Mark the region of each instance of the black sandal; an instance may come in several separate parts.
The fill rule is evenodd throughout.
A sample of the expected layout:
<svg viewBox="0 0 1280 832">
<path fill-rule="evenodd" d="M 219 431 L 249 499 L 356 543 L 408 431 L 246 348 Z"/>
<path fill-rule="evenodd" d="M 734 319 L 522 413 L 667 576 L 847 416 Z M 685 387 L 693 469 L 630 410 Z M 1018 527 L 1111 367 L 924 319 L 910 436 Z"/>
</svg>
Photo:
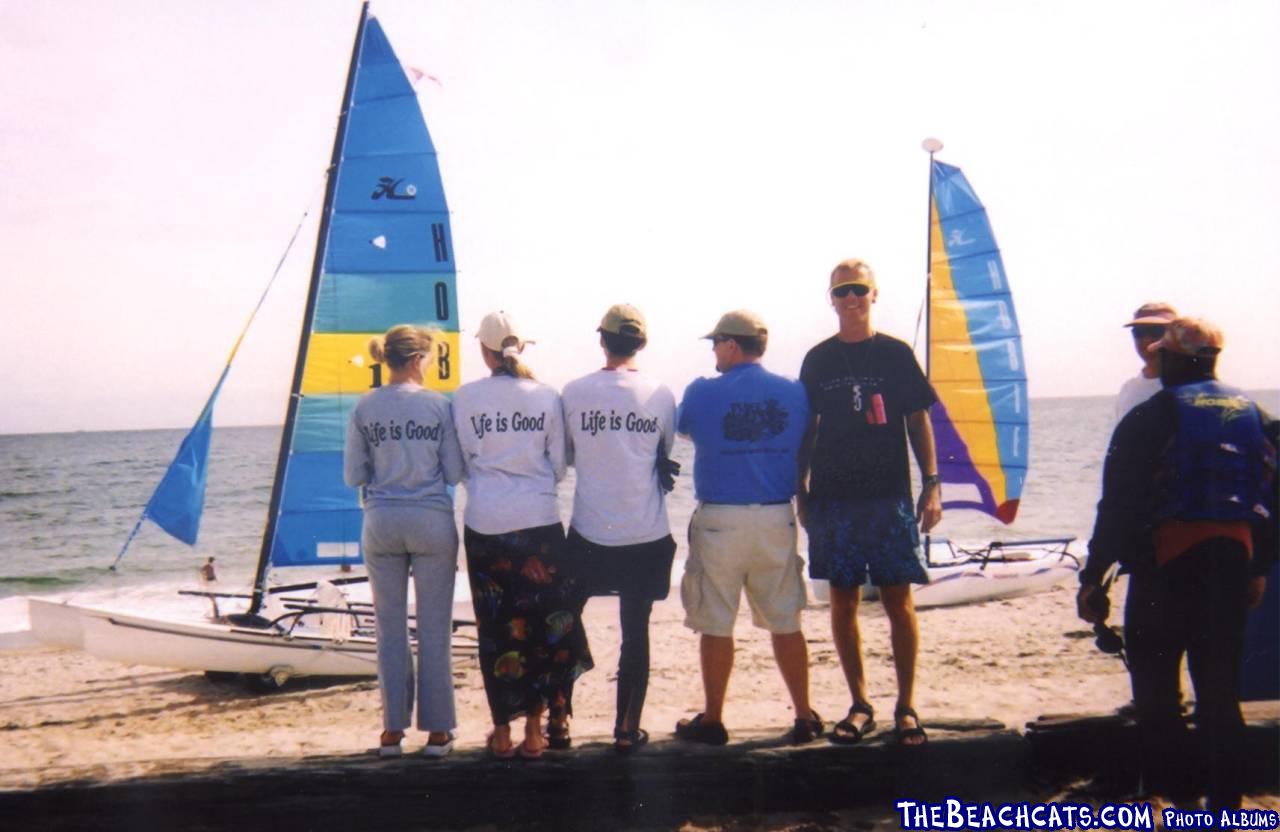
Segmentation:
<svg viewBox="0 0 1280 832">
<path fill-rule="evenodd" d="M 630 731 L 624 731 L 620 729 L 614 729 L 614 750 L 620 754 L 629 754 L 634 752 L 639 748 L 647 744 L 649 740 L 649 734 L 645 729 L 640 728 Z"/>
<path fill-rule="evenodd" d="M 788 735 L 788 739 L 791 744 L 806 744 L 824 735 L 825 728 L 822 718 L 815 710 L 811 709 L 812 719 L 796 719 L 792 730 Z"/>
<path fill-rule="evenodd" d="M 548 747 L 554 750 L 563 750 L 571 748 L 572 742 L 567 718 L 563 721 L 548 721 L 547 730 Z"/>
<path fill-rule="evenodd" d="M 716 746 L 722 746 L 728 743 L 728 736 L 727 731 L 722 723 L 705 720 L 705 714 L 700 713 L 691 719 L 681 719 L 676 726 L 675 733 L 678 738 L 687 741 Z"/>
<path fill-rule="evenodd" d="M 916 712 L 910 707 L 900 705 L 895 708 L 894 717 L 895 721 L 894 732 L 895 739 L 898 745 L 909 748 L 923 747 L 928 741 L 928 736 Z M 904 729 L 900 727 L 899 721 L 905 717 L 909 717 L 915 720 L 916 726 Z M 925 741 L 918 743 L 910 743 L 905 741 L 919 736 Z"/>
<path fill-rule="evenodd" d="M 875 730 L 876 724 L 874 717 L 874 710 L 868 703 L 855 701 L 850 708 L 845 718 L 835 724 L 828 740 L 834 744 L 847 745 L 852 745 L 860 742 Z M 853 717 L 857 714 L 865 715 L 867 719 L 860 728 L 852 722 Z"/>
</svg>

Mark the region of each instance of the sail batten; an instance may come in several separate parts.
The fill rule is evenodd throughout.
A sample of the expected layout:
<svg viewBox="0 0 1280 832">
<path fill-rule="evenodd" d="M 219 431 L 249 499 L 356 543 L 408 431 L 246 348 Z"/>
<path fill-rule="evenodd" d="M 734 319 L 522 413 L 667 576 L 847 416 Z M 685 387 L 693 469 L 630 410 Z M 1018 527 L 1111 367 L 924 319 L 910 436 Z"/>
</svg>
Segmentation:
<svg viewBox="0 0 1280 832">
<path fill-rule="evenodd" d="M 985 209 L 959 168 L 931 159 L 929 248 L 928 359 L 930 379 L 940 399 L 929 411 L 935 434 L 940 475 L 944 483 L 966 486 L 963 499 L 944 498 L 944 507 L 978 509 L 1009 524 L 1014 519 L 1025 479 L 1028 426 L 1025 366 L 1018 323 L 1003 264 Z M 968 499 L 970 487 L 976 490 L 979 500 Z"/>
</svg>

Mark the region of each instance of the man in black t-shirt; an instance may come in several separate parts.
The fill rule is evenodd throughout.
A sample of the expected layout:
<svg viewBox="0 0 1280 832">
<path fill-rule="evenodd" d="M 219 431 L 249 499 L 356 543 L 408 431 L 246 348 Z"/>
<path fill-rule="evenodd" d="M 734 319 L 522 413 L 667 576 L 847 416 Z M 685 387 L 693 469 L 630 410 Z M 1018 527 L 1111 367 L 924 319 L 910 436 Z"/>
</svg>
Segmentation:
<svg viewBox="0 0 1280 832">
<path fill-rule="evenodd" d="M 937 399 L 908 344 L 874 330 L 871 313 L 878 292 L 873 271 L 861 260 L 846 260 L 830 276 L 830 300 L 839 318 L 839 332 L 808 351 L 799 374 L 809 397 L 811 418 L 800 458 L 799 516 L 808 533 L 810 576 L 830 583 L 833 637 L 854 703 L 830 736 L 833 742 L 853 744 L 875 729 L 874 712 L 868 697 L 857 618 L 860 589 L 869 572 L 889 618 L 898 691 L 894 715 L 894 734 L 902 745 L 920 746 L 928 739 L 912 706 L 918 633 L 910 585 L 929 581 L 921 557 L 918 528 L 928 533 L 941 519 L 941 498 L 933 435 L 927 411 Z M 908 440 L 919 465 L 923 484 L 921 495 L 913 507 L 907 451 Z"/>
</svg>

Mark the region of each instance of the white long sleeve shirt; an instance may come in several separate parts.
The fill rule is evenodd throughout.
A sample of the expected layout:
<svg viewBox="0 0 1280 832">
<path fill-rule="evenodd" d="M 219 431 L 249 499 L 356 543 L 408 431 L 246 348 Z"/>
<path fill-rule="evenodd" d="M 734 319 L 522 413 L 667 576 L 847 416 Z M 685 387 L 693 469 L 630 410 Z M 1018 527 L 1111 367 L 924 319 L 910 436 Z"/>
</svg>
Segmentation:
<svg viewBox="0 0 1280 832">
<path fill-rule="evenodd" d="M 453 398 L 454 421 L 466 469 L 467 501 L 463 518 L 466 526 L 482 534 L 497 534 L 560 522 L 556 498 L 556 485 L 566 472 L 564 434 L 560 397 L 553 388 L 535 381 L 497 375 L 461 386 Z"/>
<path fill-rule="evenodd" d="M 567 384 L 562 395 L 565 417 L 567 454 L 577 473 L 571 526 L 588 541 L 607 546 L 624 546 L 654 541 L 670 534 L 669 522 L 656 471 L 657 450 L 660 444 L 668 454 L 674 441 L 676 405 L 671 390 L 633 370 L 599 370 Z"/>
</svg>

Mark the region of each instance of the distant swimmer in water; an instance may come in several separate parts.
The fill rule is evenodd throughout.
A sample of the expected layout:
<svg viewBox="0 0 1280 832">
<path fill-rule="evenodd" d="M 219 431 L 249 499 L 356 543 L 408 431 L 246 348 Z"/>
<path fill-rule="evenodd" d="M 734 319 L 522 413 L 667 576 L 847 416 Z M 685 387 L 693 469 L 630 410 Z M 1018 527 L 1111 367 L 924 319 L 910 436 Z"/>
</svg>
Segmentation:
<svg viewBox="0 0 1280 832">
<path fill-rule="evenodd" d="M 202 580 L 207 583 L 213 583 L 217 581 L 215 566 L 214 567 L 215 558 L 210 555 L 204 565 L 200 568 L 200 572 Z"/>
<path fill-rule="evenodd" d="M 670 390 L 638 369 L 636 355 L 647 345 L 647 324 L 641 311 L 627 304 L 617 304 L 608 310 L 597 328 L 605 366 L 566 385 L 562 394 L 566 427 L 566 454 L 577 475 L 565 570 L 576 582 L 582 607 L 590 596 L 618 595 L 621 630 L 614 733 L 616 751 L 630 753 L 647 741 L 648 735 L 640 725 L 650 672 L 649 623 L 653 602 L 668 597 L 676 543 L 671 535 L 663 491 L 672 490 L 678 465 L 668 459 L 674 441 L 675 399 Z M 551 722 L 548 730 L 552 747 L 569 744 L 568 725 Z"/>
<path fill-rule="evenodd" d="M 574 678 L 593 667 L 586 637 L 578 621 L 576 596 L 571 583 L 559 573 L 566 541 L 557 506 L 556 484 L 565 476 L 565 437 L 560 397 L 554 389 L 538 382 L 519 358 L 527 342 L 510 316 L 497 311 L 482 318 L 477 334 L 490 376 L 461 386 L 453 397 L 454 418 L 466 468 L 467 499 L 464 517 L 464 545 L 479 640 L 479 661 L 494 728 L 487 745 L 493 757 L 538 759 L 547 745 L 540 720 L 546 710 L 552 723 L 564 724 L 569 712 L 569 693 Z M 518 746 L 512 740 L 510 722 L 524 716 L 524 739 Z"/>
</svg>

